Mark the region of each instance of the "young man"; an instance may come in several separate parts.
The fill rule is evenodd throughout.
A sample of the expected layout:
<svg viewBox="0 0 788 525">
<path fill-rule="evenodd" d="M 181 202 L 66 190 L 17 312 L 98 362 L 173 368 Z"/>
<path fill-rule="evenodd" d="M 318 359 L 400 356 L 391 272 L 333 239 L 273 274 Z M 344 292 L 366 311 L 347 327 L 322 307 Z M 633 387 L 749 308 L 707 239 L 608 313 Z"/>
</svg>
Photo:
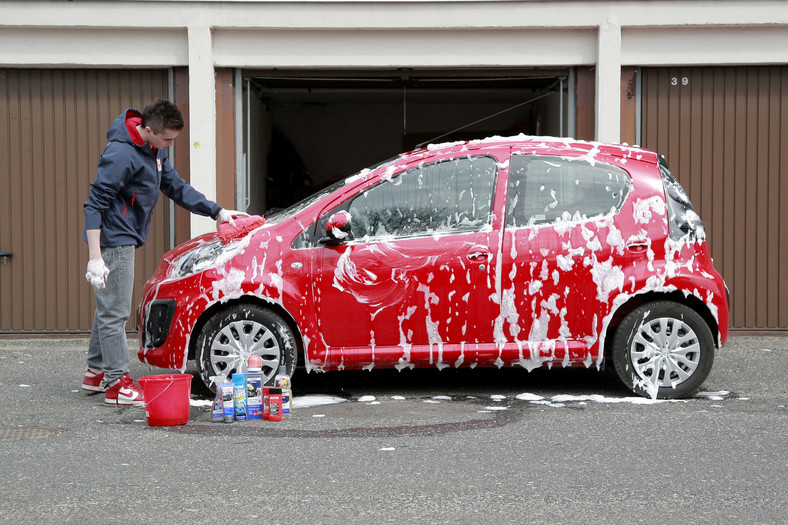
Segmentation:
<svg viewBox="0 0 788 525">
<path fill-rule="evenodd" d="M 233 222 L 234 217 L 247 215 L 240 212 L 223 209 L 181 179 L 168 160 L 167 148 L 172 145 L 184 124 L 181 112 L 174 104 L 166 100 L 157 100 L 140 112 L 132 108 L 126 110 L 111 124 L 107 132 L 108 143 L 99 159 L 96 179 L 91 185 L 88 200 L 84 203 L 85 221 L 84 240 L 88 242 L 89 252 L 86 279 L 94 286 L 97 305 L 94 317 L 86 362 L 87 368 L 81 388 L 84 395 L 106 392 L 105 402 L 109 404 L 140 405 L 144 402 L 141 388 L 128 376 L 129 354 L 126 338 L 125 326 L 130 314 L 134 275 L 134 250 L 145 243 L 155 205 L 161 192 L 192 213 L 211 217 L 221 222 Z"/>
</svg>

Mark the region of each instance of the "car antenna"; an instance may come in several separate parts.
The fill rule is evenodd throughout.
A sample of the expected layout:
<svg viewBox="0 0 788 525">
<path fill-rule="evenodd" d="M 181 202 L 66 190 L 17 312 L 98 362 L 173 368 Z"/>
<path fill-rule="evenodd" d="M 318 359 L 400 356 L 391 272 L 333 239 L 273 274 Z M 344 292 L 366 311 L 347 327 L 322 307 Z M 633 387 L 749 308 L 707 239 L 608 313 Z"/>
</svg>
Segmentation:
<svg viewBox="0 0 788 525">
<path fill-rule="evenodd" d="M 518 108 L 536 101 L 556 92 L 551 86 L 551 90 L 547 92 L 523 102 L 510 107 L 493 114 L 487 116 L 465 125 L 433 138 L 418 144 L 417 144 L 415 149 L 419 149 L 428 144 L 447 136 L 489 119 Z"/>
</svg>

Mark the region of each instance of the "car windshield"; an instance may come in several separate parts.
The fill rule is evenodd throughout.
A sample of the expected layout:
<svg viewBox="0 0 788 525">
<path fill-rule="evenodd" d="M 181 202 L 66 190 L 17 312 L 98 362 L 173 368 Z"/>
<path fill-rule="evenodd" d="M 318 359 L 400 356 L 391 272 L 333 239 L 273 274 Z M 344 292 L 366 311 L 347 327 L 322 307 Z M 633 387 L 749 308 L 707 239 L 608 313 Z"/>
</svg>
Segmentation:
<svg viewBox="0 0 788 525">
<path fill-rule="evenodd" d="M 368 168 L 366 168 L 348 177 L 334 183 L 290 206 L 284 209 L 272 209 L 264 214 L 267 224 L 277 224 L 293 217 L 297 214 L 340 188 L 377 169 L 398 159 L 401 155 L 396 155 Z"/>
</svg>

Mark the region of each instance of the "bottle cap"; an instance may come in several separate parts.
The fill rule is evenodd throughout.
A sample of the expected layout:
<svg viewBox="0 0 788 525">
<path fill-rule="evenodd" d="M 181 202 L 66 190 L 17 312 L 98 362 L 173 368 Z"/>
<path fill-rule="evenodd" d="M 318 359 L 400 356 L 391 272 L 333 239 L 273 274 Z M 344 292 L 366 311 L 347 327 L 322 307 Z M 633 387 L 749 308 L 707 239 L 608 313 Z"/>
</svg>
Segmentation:
<svg viewBox="0 0 788 525">
<path fill-rule="evenodd" d="M 255 354 L 254 354 L 249 357 L 248 362 L 248 367 L 249 369 L 253 369 L 260 370 L 262 366 L 262 360 L 260 356 Z"/>
<path fill-rule="evenodd" d="M 272 387 L 269 390 L 269 394 L 272 395 L 281 395 L 282 393 L 282 388 Z"/>
<path fill-rule="evenodd" d="M 279 368 L 279 374 L 286 375 L 286 369 L 285 365 L 280 365 Z"/>
</svg>

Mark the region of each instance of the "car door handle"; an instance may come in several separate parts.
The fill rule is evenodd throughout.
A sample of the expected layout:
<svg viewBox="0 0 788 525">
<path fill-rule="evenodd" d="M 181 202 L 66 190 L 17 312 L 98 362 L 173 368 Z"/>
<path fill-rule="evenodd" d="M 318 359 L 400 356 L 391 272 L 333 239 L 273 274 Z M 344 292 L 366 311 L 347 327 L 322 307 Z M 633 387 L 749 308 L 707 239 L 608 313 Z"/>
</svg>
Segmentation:
<svg viewBox="0 0 788 525">
<path fill-rule="evenodd" d="M 627 244 L 627 250 L 634 253 L 640 253 L 645 251 L 649 249 L 650 244 L 645 241 L 641 240 L 637 240 Z"/>
<path fill-rule="evenodd" d="M 472 261 L 485 260 L 489 259 L 492 256 L 488 248 L 484 246 L 473 246 L 467 253 L 467 258 Z"/>
</svg>

